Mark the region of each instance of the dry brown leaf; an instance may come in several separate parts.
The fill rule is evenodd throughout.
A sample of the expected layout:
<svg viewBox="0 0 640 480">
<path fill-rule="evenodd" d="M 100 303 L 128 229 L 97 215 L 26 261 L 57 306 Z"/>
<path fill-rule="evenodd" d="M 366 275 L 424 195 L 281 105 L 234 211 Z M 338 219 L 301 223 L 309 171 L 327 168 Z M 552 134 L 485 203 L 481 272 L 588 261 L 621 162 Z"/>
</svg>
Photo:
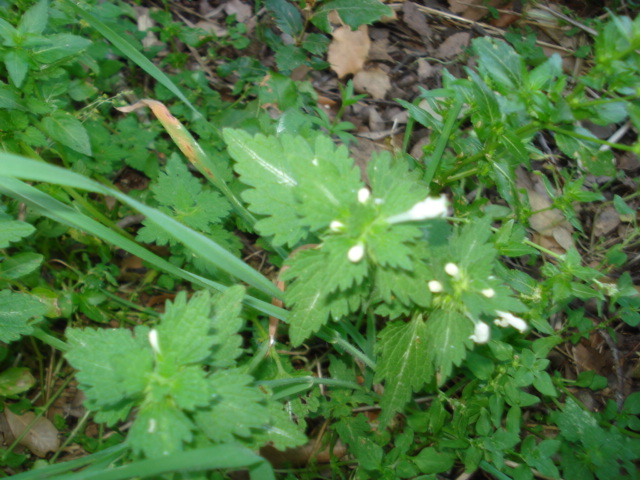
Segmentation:
<svg viewBox="0 0 640 480">
<path fill-rule="evenodd" d="M 565 218 L 561 211 L 557 209 L 549 209 L 553 203 L 547 192 L 543 183 L 537 176 L 529 173 L 520 168 L 516 172 L 516 183 L 519 189 L 526 189 L 532 210 L 539 212 L 532 215 L 529 219 L 530 227 L 540 234 L 543 238 L 539 239 L 540 243 L 546 248 L 563 253 L 575 246 L 572 238 L 573 228 Z M 564 251 L 558 249 L 557 247 L 561 247 Z"/>
<path fill-rule="evenodd" d="M 487 15 L 488 11 L 487 6 L 497 7 L 504 3 L 504 0 L 490 0 L 486 3 L 485 0 L 449 0 L 450 10 L 455 13 L 467 19 L 476 21 Z"/>
<path fill-rule="evenodd" d="M 462 53 L 464 48 L 468 47 L 471 37 L 470 33 L 465 32 L 459 32 L 448 37 L 438 48 L 436 54 L 436 58 L 451 58 L 457 56 Z"/>
<path fill-rule="evenodd" d="M 221 25 L 214 21 L 202 20 L 195 24 L 196 27 L 201 29 L 210 34 L 214 35 L 218 37 L 223 37 L 229 34 L 228 33 L 227 29 L 221 26 Z"/>
<path fill-rule="evenodd" d="M 621 221 L 620 216 L 613 206 L 609 206 L 599 213 L 595 221 L 593 230 L 595 236 L 600 237 L 611 233 L 620 225 Z"/>
<path fill-rule="evenodd" d="M 373 61 L 394 62 L 393 57 L 389 53 L 391 48 L 389 44 L 389 40 L 386 38 L 381 38 L 372 42 L 369 52 L 368 56 L 368 60 Z"/>
<path fill-rule="evenodd" d="M 27 448 L 38 457 L 45 457 L 47 453 L 56 451 L 60 447 L 60 442 L 58 436 L 58 432 L 51 421 L 43 417 L 39 417 L 19 443 Z M 19 437 L 35 418 L 34 412 L 28 412 L 23 415 L 15 415 L 5 404 L 4 414 L 14 437 Z"/>
<path fill-rule="evenodd" d="M 353 32 L 348 26 L 339 27 L 333 33 L 333 39 L 328 49 L 328 55 L 327 59 L 335 73 L 341 78 L 349 74 L 355 74 L 362 70 L 367 59 L 371 43 L 368 34 L 368 29 L 366 25 L 363 25 Z"/>
<path fill-rule="evenodd" d="M 432 30 L 426 20 L 425 14 L 419 11 L 415 3 L 407 1 L 403 4 L 403 20 L 411 29 L 427 40 L 432 34 Z"/>
<path fill-rule="evenodd" d="M 224 10 L 227 15 L 231 15 L 235 14 L 237 22 L 243 23 L 250 19 L 252 15 L 252 7 L 249 5 L 244 3 L 239 0 L 229 0 L 225 3 Z"/>
<path fill-rule="evenodd" d="M 384 98 L 387 92 L 391 87 L 391 83 L 387 73 L 378 67 L 375 67 L 370 69 L 361 71 L 355 74 L 353 81 L 354 88 L 356 92 L 369 94 L 373 99 L 380 100 Z"/>
</svg>

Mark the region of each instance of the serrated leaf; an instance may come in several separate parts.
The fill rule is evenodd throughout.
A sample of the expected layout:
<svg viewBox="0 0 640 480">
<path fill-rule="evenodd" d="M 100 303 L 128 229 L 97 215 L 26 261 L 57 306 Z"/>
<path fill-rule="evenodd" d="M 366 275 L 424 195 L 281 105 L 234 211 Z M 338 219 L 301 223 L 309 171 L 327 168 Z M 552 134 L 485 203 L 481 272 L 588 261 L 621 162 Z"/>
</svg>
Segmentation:
<svg viewBox="0 0 640 480">
<path fill-rule="evenodd" d="M 190 442 L 192 438 L 193 423 L 183 412 L 173 406 L 170 400 L 166 399 L 165 401 L 146 405 L 141 408 L 128 434 L 127 441 L 135 453 L 142 454 L 149 458 L 157 458 L 169 455 L 183 450 L 184 443 Z"/>
<path fill-rule="evenodd" d="M 25 78 L 29 68 L 29 58 L 26 52 L 22 50 L 9 50 L 4 56 L 4 62 L 12 82 L 16 87 L 20 88 Z"/>
<path fill-rule="evenodd" d="M 356 458 L 359 465 L 366 469 L 377 471 L 381 468 L 383 453 L 382 447 L 375 442 L 372 437 L 372 429 L 365 416 L 361 414 L 354 417 L 344 417 L 337 423 L 335 427 L 340 437 L 349 447 L 351 452 Z"/>
<path fill-rule="evenodd" d="M 60 112 L 55 112 L 51 115 L 43 118 L 41 124 L 46 133 L 52 138 L 65 146 L 85 155 L 92 156 L 92 151 L 90 141 L 88 134 L 82 123 L 72 116 L 66 113 Z"/>
<path fill-rule="evenodd" d="M 429 360 L 429 345 L 427 324 L 419 314 L 410 323 L 398 322 L 389 323 L 379 334 L 379 339 L 376 349 L 379 360 L 375 376 L 375 382 L 385 381 L 385 390 L 381 401 L 382 413 L 379 420 L 381 425 L 386 425 L 395 413 L 403 408 L 410 399 L 412 393 L 420 388 L 432 378 L 433 369 Z"/>
<path fill-rule="evenodd" d="M 271 13 L 275 17 L 276 23 L 284 33 L 294 37 L 300 34 L 303 29 L 303 22 L 301 14 L 295 6 L 289 0 L 266 0 L 265 5 Z"/>
<path fill-rule="evenodd" d="M 269 402 L 269 408 L 270 419 L 268 425 L 261 426 L 261 429 L 254 434 L 258 443 L 263 445 L 269 442 L 277 449 L 281 451 L 307 443 L 307 438 L 300 426 L 296 425 L 292 418 L 292 413 L 289 411 L 285 411 L 282 404 L 275 402 Z"/>
<path fill-rule="evenodd" d="M 53 34 L 47 36 L 48 44 L 32 49 L 33 59 L 42 64 L 50 64 L 58 61 L 64 58 L 78 54 L 90 46 L 92 42 L 86 38 L 71 34 L 61 33 L 63 34 Z"/>
<path fill-rule="evenodd" d="M 48 22 L 49 10 L 48 0 L 40 0 L 23 14 L 18 25 L 18 32 L 21 34 L 25 34 L 40 35 L 44 30 Z"/>
<path fill-rule="evenodd" d="M 273 243 L 277 245 L 288 244 L 292 246 L 307 236 L 310 231 L 328 227 L 331 221 L 337 218 L 345 206 L 356 201 L 356 192 L 362 184 L 359 173 L 344 147 L 336 147 L 328 137 L 319 136 L 312 147 L 304 138 L 285 135 L 279 137 L 251 136 L 243 131 L 227 129 L 222 133 L 231 155 L 236 161 L 235 168 L 243 183 L 253 187 L 243 193 L 243 197 L 250 205 L 250 210 L 258 214 L 267 216 L 256 223 L 256 228 L 264 235 L 274 235 Z"/>
<path fill-rule="evenodd" d="M 0 109 L 19 110 L 27 110 L 22 104 L 19 95 L 10 87 L 6 85 L 0 87 Z"/>
<path fill-rule="evenodd" d="M 417 262 L 413 271 L 409 272 L 402 270 L 378 267 L 375 272 L 375 286 L 376 292 L 384 302 L 390 304 L 397 300 L 405 305 L 410 305 L 413 303 L 423 307 L 429 306 L 431 299 L 431 293 L 428 288 L 426 278 L 430 278 L 429 272 L 422 262 Z"/>
<path fill-rule="evenodd" d="M 212 322 L 211 316 L 212 304 L 211 297 L 208 291 L 205 290 L 195 293 L 187 303 L 186 292 L 182 291 L 178 294 L 173 302 L 167 302 L 165 312 L 162 316 L 160 324 L 156 327 L 160 351 L 160 357 L 162 361 L 179 366 L 201 362 L 210 355 L 210 350 L 214 342 L 214 338 L 211 334 Z"/>
<path fill-rule="evenodd" d="M 260 428 L 269 421 L 269 411 L 263 402 L 264 397 L 256 387 L 250 386 L 253 380 L 251 376 L 243 374 L 233 370 L 219 370 L 208 378 L 213 396 L 213 403 L 210 408 L 198 410 L 194 417 L 195 423 L 211 440 L 222 443 L 234 441 L 236 436 L 241 437 L 249 437 L 253 429 Z"/>
<path fill-rule="evenodd" d="M 170 394 L 175 401 L 176 406 L 184 410 L 193 410 L 197 407 L 203 407 L 208 405 L 210 401 L 210 389 L 203 369 L 198 365 L 181 368 L 173 378 L 172 387 Z"/>
<path fill-rule="evenodd" d="M 242 286 L 235 286 L 228 289 L 216 299 L 215 306 L 215 315 L 213 319 L 213 352 L 208 363 L 217 367 L 228 367 L 235 366 L 236 360 L 242 353 L 242 337 L 238 334 L 244 322 L 240 316 L 245 290 Z"/>
<path fill-rule="evenodd" d="M 10 257 L 0 264 L 0 280 L 14 280 L 30 274 L 39 268 L 42 263 L 44 258 L 42 255 L 30 252 L 24 252 Z"/>
<path fill-rule="evenodd" d="M 27 335 L 32 333 L 33 329 L 28 322 L 30 319 L 44 315 L 46 311 L 46 306 L 35 297 L 25 293 L 15 293 L 9 290 L 2 290 L 0 293 L 0 341 L 7 343 L 17 340 L 23 335 Z"/>
<path fill-rule="evenodd" d="M 29 236 L 35 231 L 35 227 L 28 223 L 15 220 L 0 220 L 0 248 L 7 248 L 11 242 L 16 242 L 25 237 Z"/>
<path fill-rule="evenodd" d="M 316 10 L 312 18 L 313 23 L 326 33 L 330 33 L 330 26 L 328 18 L 329 13 L 334 10 L 339 14 L 341 19 L 354 30 L 360 26 L 366 24 L 370 24 L 378 20 L 384 16 L 389 16 L 393 15 L 393 11 L 387 6 L 376 0 L 333 0 L 322 4 L 320 8 Z"/>
<path fill-rule="evenodd" d="M 506 95 L 510 94 L 517 90 L 522 86 L 525 69 L 523 59 L 506 42 L 486 37 L 474 39 L 473 44 L 473 48 L 478 57 L 478 68 L 485 79 L 490 79 L 495 89 Z"/>
<path fill-rule="evenodd" d="M 469 338 L 473 333 L 473 326 L 470 320 L 455 311 L 446 311 L 438 309 L 432 313 L 426 325 L 426 330 L 428 349 L 428 355 L 424 360 L 432 362 L 434 368 L 439 374 L 438 383 L 443 384 L 450 376 L 454 365 L 459 366 L 466 355 L 466 344 L 470 342 Z"/>
<path fill-rule="evenodd" d="M 121 329 L 108 330 L 78 329 L 67 329 L 66 334 L 70 348 L 66 355 L 67 361 L 78 370 L 77 377 L 87 397 L 95 406 L 107 409 L 111 407 L 121 410 L 123 401 L 132 404 L 140 399 L 148 381 L 147 377 L 153 369 L 153 355 L 148 339 L 148 327 L 136 327 L 134 338 L 129 330 Z"/>
</svg>

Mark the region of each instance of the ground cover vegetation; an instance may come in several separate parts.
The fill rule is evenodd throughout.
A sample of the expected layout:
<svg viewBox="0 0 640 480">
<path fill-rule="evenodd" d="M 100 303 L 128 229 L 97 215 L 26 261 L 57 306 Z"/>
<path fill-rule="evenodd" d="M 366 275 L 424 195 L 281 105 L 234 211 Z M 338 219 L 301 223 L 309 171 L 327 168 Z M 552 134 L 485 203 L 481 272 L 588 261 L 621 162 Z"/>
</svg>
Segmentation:
<svg viewBox="0 0 640 480">
<path fill-rule="evenodd" d="M 640 23 L 629 0 L 572 11 L 574 5 L 527 2 L 503 9 L 499 2 L 444 2 L 383 4 L 375 0 L 181 2 L 1 0 L 0 11 L 0 393 L 2 397 L 0 473 L 20 479 L 176 479 L 455 478 L 605 480 L 637 478 L 640 438 L 638 268 L 640 237 L 637 221 L 640 111 Z"/>
</svg>

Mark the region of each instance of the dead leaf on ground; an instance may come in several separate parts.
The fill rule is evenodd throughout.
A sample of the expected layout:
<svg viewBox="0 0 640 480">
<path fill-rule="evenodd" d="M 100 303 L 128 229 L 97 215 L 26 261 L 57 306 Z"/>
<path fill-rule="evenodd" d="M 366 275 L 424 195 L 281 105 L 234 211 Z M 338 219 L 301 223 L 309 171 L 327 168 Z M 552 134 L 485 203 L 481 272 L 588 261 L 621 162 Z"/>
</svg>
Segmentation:
<svg viewBox="0 0 640 480">
<path fill-rule="evenodd" d="M 448 37 L 438 48 L 436 54 L 436 58 L 451 58 L 460 55 L 466 47 L 468 47 L 471 37 L 470 33 L 464 32 L 459 32 Z"/>
<path fill-rule="evenodd" d="M 529 222 L 530 227 L 540 234 L 541 238 L 536 239 L 544 247 L 560 253 L 566 253 L 567 250 L 574 248 L 574 244 L 572 236 L 573 228 L 565 218 L 561 211 L 557 209 L 550 209 L 553 202 L 549 196 L 542 181 L 536 175 L 528 173 L 524 169 L 520 168 L 516 171 L 516 182 L 518 189 L 526 189 L 532 210 L 540 212 L 531 215 Z"/>
<path fill-rule="evenodd" d="M 355 75 L 353 81 L 355 92 L 369 94 L 374 99 L 379 100 L 384 99 L 387 92 L 391 87 L 391 83 L 388 74 L 378 66 L 370 69 L 360 71 Z"/>
<path fill-rule="evenodd" d="M 621 222 L 620 216 L 613 206 L 609 206 L 599 213 L 596 218 L 593 229 L 594 235 L 600 237 L 607 235 L 614 231 L 619 226 Z"/>
<path fill-rule="evenodd" d="M 367 59 L 371 43 L 368 34 L 368 29 L 366 25 L 363 25 L 353 32 L 348 26 L 339 27 L 333 33 L 333 39 L 328 49 L 328 61 L 331 65 L 332 70 L 341 78 L 349 74 L 355 74 L 362 70 Z"/>
<path fill-rule="evenodd" d="M 403 20 L 412 30 L 421 36 L 424 40 L 429 39 L 432 35 L 432 30 L 426 20 L 424 13 L 420 12 L 414 2 L 406 1 L 403 5 Z"/>
<path fill-rule="evenodd" d="M 60 444 L 58 436 L 59 433 L 50 420 L 40 416 L 19 443 L 27 448 L 38 457 L 44 457 L 50 452 L 54 452 L 59 448 Z M 12 435 L 17 439 L 31 423 L 36 416 L 34 412 L 28 412 L 23 415 L 15 415 L 5 404 L 4 415 L 11 430 Z"/>
<path fill-rule="evenodd" d="M 243 23 L 250 19 L 252 15 L 252 7 L 249 5 L 244 3 L 239 0 L 230 0 L 225 3 L 224 10 L 227 15 L 231 15 L 235 14 L 237 22 Z"/>
<path fill-rule="evenodd" d="M 477 21 L 488 14 L 487 6 L 497 7 L 506 2 L 503 0 L 490 0 L 487 2 L 484 0 L 449 0 L 450 10 L 455 13 L 469 20 Z"/>
</svg>

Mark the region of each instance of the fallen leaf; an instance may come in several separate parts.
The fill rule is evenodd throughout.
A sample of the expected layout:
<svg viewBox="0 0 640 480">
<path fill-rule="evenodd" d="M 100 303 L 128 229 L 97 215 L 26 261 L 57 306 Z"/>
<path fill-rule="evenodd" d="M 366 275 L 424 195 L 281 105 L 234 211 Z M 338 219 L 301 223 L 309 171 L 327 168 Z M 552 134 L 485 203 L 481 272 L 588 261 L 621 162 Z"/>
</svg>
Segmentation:
<svg viewBox="0 0 640 480">
<path fill-rule="evenodd" d="M 362 70 L 367 59 L 371 43 L 368 34 L 368 29 L 366 25 L 362 25 L 357 30 L 353 31 L 347 26 L 339 27 L 332 33 L 333 39 L 328 49 L 328 55 L 327 59 L 335 73 L 341 78 L 349 74 L 355 74 Z"/>
<path fill-rule="evenodd" d="M 43 417 L 39 417 L 19 443 L 27 448 L 38 457 L 45 457 L 47 453 L 56 451 L 60 447 L 60 442 L 58 436 L 59 432 L 54 426 L 52 422 Z M 5 404 L 4 414 L 14 437 L 19 437 L 24 431 L 29 426 L 36 416 L 34 412 L 28 412 L 23 415 L 15 415 Z"/>
<path fill-rule="evenodd" d="M 369 94 L 374 99 L 379 100 L 384 99 L 387 92 L 391 87 L 390 80 L 386 72 L 378 67 L 375 67 L 370 69 L 361 71 L 355 74 L 353 81 L 354 88 L 356 92 Z"/>
<path fill-rule="evenodd" d="M 466 32 L 460 32 L 448 37 L 438 48 L 436 54 L 436 58 L 449 58 L 457 56 L 462 53 L 464 49 L 468 46 L 471 38 L 470 34 Z"/>
<path fill-rule="evenodd" d="M 542 238 L 537 239 L 541 245 L 552 250 L 560 253 L 564 253 L 569 249 L 574 248 L 574 244 L 572 236 L 573 228 L 565 218 L 561 211 L 555 208 L 551 209 L 552 201 L 548 194 L 542 181 L 535 175 L 527 172 L 520 168 L 516 172 L 516 183 L 519 189 L 526 189 L 530 204 L 533 211 L 539 211 L 530 216 L 529 220 L 529 224 L 531 228 L 540 234 Z"/>
<path fill-rule="evenodd" d="M 403 20 L 411 29 L 420 35 L 424 39 L 428 39 L 432 34 L 432 30 L 426 20 L 425 14 L 419 11 L 415 3 L 407 1 L 403 5 Z"/>
<path fill-rule="evenodd" d="M 243 23 L 249 19 L 252 15 L 252 7 L 249 5 L 244 3 L 239 0 L 229 0 L 225 3 L 224 10 L 227 15 L 236 15 L 236 19 L 239 23 Z"/>
<path fill-rule="evenodd" d="M 595 221 L 593 230 L 595 235 L 599 237 L 609 234 L 615 230 L 620 225 L 621 221 L 620 216 L 613 206 L 609 206 L 599 213 Z"/>
<path fill-rule="evenodd" d="M 469 20 L 477 21 L 488 14 L 487 6 L 497 7 L 504 3 L 504 0 L 489 0 L 487 3 L 486 0 L 449 0 L 450 10 L 455 13 Z"/>
</svg>

